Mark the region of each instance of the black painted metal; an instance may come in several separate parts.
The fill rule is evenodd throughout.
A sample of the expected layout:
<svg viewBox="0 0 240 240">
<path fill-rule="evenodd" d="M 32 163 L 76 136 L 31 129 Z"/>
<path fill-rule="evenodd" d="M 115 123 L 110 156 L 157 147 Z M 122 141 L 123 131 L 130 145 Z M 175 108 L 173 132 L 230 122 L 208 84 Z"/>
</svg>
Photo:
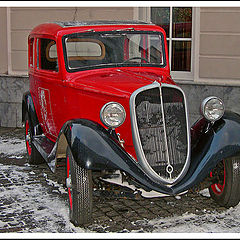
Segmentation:
<svg viewBox="0 0 240 240">
<path fill-rule="evenodd" d="M 232 156 L 239 155 L 240 153 L 240 138 L 239 134 L 240 130 L 240 115 L 229 111 L 226 111 L 222 119 L 219 120 L 213 124 L 209 123 L 206 119 L 202 118 L 193 125 L 192 129 L 192 137 L 191 160 L 191 164 L 188 172 L 181 182 L 172 188 L 174 192 L 181 192 L 186 190 L 198 183 L 204 180 L 209 174 L 212 169 L 222 160 Z"/>
<path fill-rule="evenodd" d="M 87 169 L 99 170 L 108 169 L 119 169 L 134 177 L 138 183 L 146 188 L 171 195 L 174 195 L 185 191 L 197 184 L 206 178 L 211 170 L 223 159 L 240 153 L 240 115 L 230 112 L 226 112 L 223 118 L 213 124 L 211 124 L 204 119 L 199 120 L 192 128 L 192 138 L 191 163 L 188 171 L 184 178 L 175 185 L 170 187 L 154 181 L 147 175 L 141 167 L 120 145 L 117 141 L 107 130 L 97 123 L 83 119 L 73 120 L 65 123 L 59 135 L 64 134 L 67 140 L 69 146 L 77 163 Z M 52 152 L 46 151 L 45 158 L 51 170 L 55 172 L 55 162 L 58 139 L 57 142 L 52 144 Z M 27 111 L 34 113 L 34 106 L 29 94 L 25 96 L 25 101 Z"/>
<path fill-rule="evenodd" d="M 175 186 L 169 187 L 157 183 L 150 178 L 141 168 L 121 147 L 109 134 L 104 128 L 95 123 L 84 120 L 69 123 L 69 127 L 66 128 L 65 134 L 71 147 L 74 156 L 78 163 L 87 168 L 92 169 L 96 167 L 100 169 L 107 169 L 105 167 L 121 169 L 135 178 L 138 182 L 147 187 L 154 190 L 172 195 L 180 193 L 185 191 L 197 184 L 206 178 L 211 170 L 223 159 L 240 153 L 240 139 L 239 135 L 240 129 L 240 115 L 230 112 L 226 112 L 224 117 L 209 127 L 209 123 L 203 119 L 197 122 L 192 129 L 192 148 L 191 163 L 188 171 L 185 177 L 178 183 Z M 95 138 L 95 142 L 93 145 L 92 143 Z"/>
<path fill-rule="evenodd" d="M 33 134 L 37 134 L 36 135 L 42 134 L 42 130 L 39 124 L 38 118 L 36 112 L 33 100 L 30 92 L 28 91 L 23 94 L 22 103 L 22 122 L 26 121 L 25 120 L 25 114 L 28 113 L 30 121 L 31 121 L 31 126 L 37 130 L 37 132 Z M 32 129 L 31 129 L 32 131 L 34 130 Z M 36 127 L 37 126 L 39 127 Z"/>
<path fill-rule="evenodd" d="M 33 137 L 33 143 L 34 145 L 40 153 L 45 160 L 49 158 L 48 157 L 51 153 L 52 149 L 53 150 L 55 143 L 53 142 L 45 136 L 43 135 L 41 136 L 37 136 Z"/>
</svg>

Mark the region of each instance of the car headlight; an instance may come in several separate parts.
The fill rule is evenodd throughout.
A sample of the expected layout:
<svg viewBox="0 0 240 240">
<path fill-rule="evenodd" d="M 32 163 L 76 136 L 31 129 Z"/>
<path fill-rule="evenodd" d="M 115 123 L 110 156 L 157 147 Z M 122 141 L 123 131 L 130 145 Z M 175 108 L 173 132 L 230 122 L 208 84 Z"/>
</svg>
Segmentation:
<svg viewBox="0 0 240 240">
<path fill-rule="evenodd" d="M 203 100 L 202 104 L 201 105 L 201 112 L 204 117 L 208 120 L 213 122 L 218 120 L 223 116 L 224 112 L 225 111 L 223 102 L 220 98 L 212 96 Z"/>
<path fill-rule="evenodd" d="M 126 113 L 124 107 L 120 104 L 116 102 L 109 102 L 103 106 L 100 112 L 100 116 L 102 123 L 108 127 L 112 128 L 116 128 L 123 124 L 123 121 L 124 123 L 126 117 Z"/>
</svg>

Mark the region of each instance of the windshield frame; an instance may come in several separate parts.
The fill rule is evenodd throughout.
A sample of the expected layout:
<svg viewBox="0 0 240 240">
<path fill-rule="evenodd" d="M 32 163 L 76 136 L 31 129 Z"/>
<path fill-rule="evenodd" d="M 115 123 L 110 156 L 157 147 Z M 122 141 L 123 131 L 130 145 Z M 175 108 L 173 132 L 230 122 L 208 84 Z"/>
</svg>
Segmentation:
<svg viewBox="0 0 240 240">
<path fill-rule="evenodd" d="M 120 30 L 114 30 L 110 31 L 99 31 L 79 32 L 64 35 L 62 38 L 63 55 L 64 57 L 65 67 L 66 71 L 70 73 L 89 70 L 106 68 L 125 67 L 148 67 L 165 68 L 167 65 L 166 52 L 164 35 L 162 32 L 158 31 L 152 31 L 136 30 L 132 31 Z M 86 67 L 72 68 L 69 67 L 67 54 L 66 47 L 66 43 L 67 39 L 72 38 L 83 37 L 83 36 L 87 38 L 88 37 L 94 34 L 100 34 L 98 35 L 105 34 L 115 34 L 113 33 L 120 34 L 135 34 L 133 33 L 139 34 L 160 35 L 162 44 L 163 62 L 163 64 L 143 63 L 115 63 L 103 64 L 87 66 Z"/>
</svg>

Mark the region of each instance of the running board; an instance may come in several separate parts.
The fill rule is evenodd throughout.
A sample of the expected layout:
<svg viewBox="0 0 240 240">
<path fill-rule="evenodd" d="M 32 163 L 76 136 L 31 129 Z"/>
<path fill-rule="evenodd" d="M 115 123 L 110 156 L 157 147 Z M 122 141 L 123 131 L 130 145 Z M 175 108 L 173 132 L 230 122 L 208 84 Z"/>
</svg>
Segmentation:
<svg viewBox="0 0 240 240">
<path fill-rule="evenodd" d="M 39 136 L 34 136 L 33 139 L 33 143 L 36 148 L 45 160 L 48 162 L 48 158 L 54 147 L 55 143 L 50 140 L 44 135 L 37 135 Z"/>
</svg>

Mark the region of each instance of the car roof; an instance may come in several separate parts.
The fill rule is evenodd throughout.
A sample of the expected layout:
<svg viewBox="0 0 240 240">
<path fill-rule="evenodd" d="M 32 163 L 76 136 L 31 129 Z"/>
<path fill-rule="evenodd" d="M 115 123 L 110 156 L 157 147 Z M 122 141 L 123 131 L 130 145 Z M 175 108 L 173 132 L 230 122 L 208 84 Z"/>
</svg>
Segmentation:
<svg viewBox="0 0 240 240">
<path fill-rule="evenodd" d="M 102 21 L 66 21 L 68 22 L 60 21 L 53 22 L 55 23 L 62 27 L 71 27 L 84 26 L 88 26 L 105 25 L 137 25 L 135 24 L 144 25 L 148 25 L 153 23 L 149 23 L 142 21 L 133 20 L 119 21 L 104 20 Z"/>
<path fill-rule="evenodd" d="M 85 28 L 85 29 L 91 26 L 96 29 L 100 29 L 102 25 L 103 26 L 113 27 L 118 28 L 122 28 L 126 26 L 130 28 L 130 27 L 139 26 L 145 26 L 147 27 L 156 26 L 155 24 L 142 21 L 133 20 L 119 21 L 114 21 L 105 20 L 101 21 L 57 21 L 49 23 L 44 23 L 37 26 L 31 31 L 30 35 L 36 35 L 38 34 L 43 35 L 56 36 L 59 32 L 63 30 L 65 32 L 68 30 L 80 28 Z"/>
</svg>

